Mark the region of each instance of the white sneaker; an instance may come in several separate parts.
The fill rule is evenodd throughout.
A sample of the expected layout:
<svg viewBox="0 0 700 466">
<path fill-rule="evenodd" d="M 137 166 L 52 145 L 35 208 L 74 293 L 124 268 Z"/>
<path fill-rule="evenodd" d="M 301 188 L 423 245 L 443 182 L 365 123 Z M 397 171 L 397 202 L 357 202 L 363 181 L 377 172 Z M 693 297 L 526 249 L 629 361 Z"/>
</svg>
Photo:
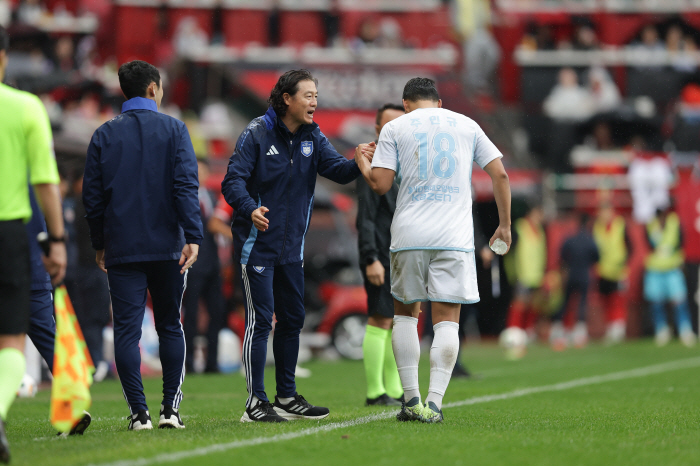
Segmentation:
<svg viewBox="0 0 700 466">
<path fill-rule="evenodd" d="M 655 335 L 655 342 L 658 347 L 662 347 L 667 345 L 671 339 L 671 332 L 670 327 L 666 326 L 657 331 Z"/>
<path fill-rule="evenodd" d="M 692 330 L 687 329 L 680 332 L 679 338 L 684 346 L 691 348 L 696 345 L 696 336 Z"/>
<path fill-rule="evenodd" d="M 573 345 L 577 348 L 583 348 L 587 346 L 588 342 L 588 335 L 587 326 L 585 322 L 578 322 L 575 326 L 572 335 Z"/>
<path fill-rule="evenodd" d="M 611 345 L 615 345 L 621 343 L 625 339 L 626 335 L 626 324 L 624 320 L 617 320 L 612 322 L 608 325 L 605 338 L 606 344 Z"/>
<path fill-rule="evenodd" d="M 567 348 L 568 344 L 567 332 L 562 322 L 558 321 L 552 324 L 550 331 L 550 344 L 551 348 L 555 351 L 563 351 Z"/>
</svg>

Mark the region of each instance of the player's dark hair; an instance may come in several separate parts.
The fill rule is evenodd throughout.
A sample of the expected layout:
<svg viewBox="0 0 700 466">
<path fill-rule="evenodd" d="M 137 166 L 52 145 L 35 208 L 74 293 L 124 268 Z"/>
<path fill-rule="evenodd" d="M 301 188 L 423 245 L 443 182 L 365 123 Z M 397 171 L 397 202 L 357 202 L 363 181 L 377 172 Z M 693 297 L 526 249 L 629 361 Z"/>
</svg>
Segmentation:
<svg viewBox="0 0 700 466">
<path fill-rule="evenodd" d="M 148 87 L 151 82 L 155 82 L 156 86 L 159 87 L 161 80 L 160 73 L 156 67 L 144 61 L 139 60 L 135 60 L 123 64 L 119 69 L 118 74 L 121 89 L 127 99 L 138 97 L 145 97 Z"/>
<path fill-rule="evenodd" d="M 396 110 L 400 111 L 405 112 L 404 106 L 392 103 L 386 103 L 377 110 L 376 119 L 376 124 L 379 125 L 381 121 L 381 118 L 385 110 Z"/>
<path fill-rule="evenodd" d="M 0 51 L 7 50 L 9 49 L 9 36 L 6 30 L 3 26 L 0 25 Z"/>
<path fill-rule="evenodd" d="M 435 83 L 432 79 L 416 77 L 409 80 L 405 85 L 402 98 L 409 101 L 414 102 L 421 100 L 429 100 L 435 102 L 439 101 L 439 97 Z"/>
<path fill-rule="evenodd" d="M 268 102 L 273 108 L 279 117 L 285 117 L 288 106 L 284 100 L 284 94 L 288 94 L 293 97 L 299 90 L 298 82 L 309 80 L 314 82 L 318 87 L 318 82 L 308 70 L 303 69 L 291 70 L 284 73 L 278 80 L 271 92 Z"/>
</svg>

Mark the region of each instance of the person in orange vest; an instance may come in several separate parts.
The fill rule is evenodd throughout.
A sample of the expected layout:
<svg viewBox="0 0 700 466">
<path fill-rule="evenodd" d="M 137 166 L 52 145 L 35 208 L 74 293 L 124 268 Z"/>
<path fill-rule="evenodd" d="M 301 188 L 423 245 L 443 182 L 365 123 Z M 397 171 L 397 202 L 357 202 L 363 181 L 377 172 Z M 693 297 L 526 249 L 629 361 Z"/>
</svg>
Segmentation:
<svg viewBox="0 0 700 466">
<path fill-rule="evenodd" d="M 632 249 L 627 231 L 625 219 L 621 215 L 617 215 L 611 203 L 607 201 L 601 204 L 598 215 L 593 227 L 593 236 L 600 254 L 600 259 L 597 264 L 596 271 L 598 278 L 598 286 L 605 312 L 607 327 L 605 339 L 608 344 L 618 344 L 626 337 L 627 305 L 626 293 L 628 276 L 628 262 Z"/>
<path fill-rule="evenodd" d="M 665 312 L 665 303 L 670 301 L 673 305 L 675 313 L 678 336 L 684 345 L 690 347 L 694 346 L 696 342 L 696 337 L 692 329 L 687 300 L 687 286 L 682 270 L 685 258 L 682 246 L 682 238 L 680 221 L 678 215 L 669 208 L 657 211 L 657 216 L 646 225 L 647 238 L 651 249 L 645 260 L 644 294 L 651 307 L 655 330 L 655 341 L 658 346 L 664 346 L 671 340 L 671 330 L 668 324 Z"/>
<path fill-rule="evenodd" d="M 511 282 L 515 282 L 515 295 L 508 312 L 505 333 L 514 327 L 526 330 L 530 336 L 528 340 L 534 336 L 534 328 L 537 318 L 537 313 L 533 304 L 535 294 L 543 285 L 547 264 L 547 247 L 545 230 L 543 226 L 544 218 L 544 213 L 541 206 L 533 205 L 526 215 L 514 222 L 512 252 L 506 258 L 506 266 Z M 525 354 L 527 340 L 508 347 L 506 356 L 510 359 L 521 359 Z"/>
</svg>

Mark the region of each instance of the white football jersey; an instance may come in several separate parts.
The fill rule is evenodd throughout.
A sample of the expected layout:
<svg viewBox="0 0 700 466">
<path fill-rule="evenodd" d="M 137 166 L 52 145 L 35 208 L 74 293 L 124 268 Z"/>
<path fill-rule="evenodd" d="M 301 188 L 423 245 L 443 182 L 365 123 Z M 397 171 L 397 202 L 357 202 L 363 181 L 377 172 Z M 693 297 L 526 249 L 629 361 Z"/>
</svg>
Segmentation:
<svg viewBox="0 0 700 466">
<path fill-rule="evenodd" d="M 474 251 L 472 210 L 471 177 L 473 161 L 483 168 L 494 159 L 502 157 L 501 153 L 473 120 L 461 114 L 439 108 L 425 108 L 415 110 L 388 123 L 382 129 L 371 166 L 394 170 L 399 188 L 396 208 L 391 227 L 391 252 L 418 249 L 456 250 L 468 252 Z"/>
</svg>

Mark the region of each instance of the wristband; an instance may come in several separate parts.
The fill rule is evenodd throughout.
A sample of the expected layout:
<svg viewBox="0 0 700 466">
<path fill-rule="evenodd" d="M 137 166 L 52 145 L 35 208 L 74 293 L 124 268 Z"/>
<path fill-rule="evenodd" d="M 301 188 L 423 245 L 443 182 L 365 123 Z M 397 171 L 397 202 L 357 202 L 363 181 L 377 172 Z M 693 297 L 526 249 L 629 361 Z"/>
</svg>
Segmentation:
<svg viewBox="0 0 700 466">
<path fill-rule="evenodd" d="M 61 236 L 62 237 L 57 237 L 50 234 L 48 236 L 48 241 L 52 243 L 65 243 L 65 235 Z"/>
</svg>

